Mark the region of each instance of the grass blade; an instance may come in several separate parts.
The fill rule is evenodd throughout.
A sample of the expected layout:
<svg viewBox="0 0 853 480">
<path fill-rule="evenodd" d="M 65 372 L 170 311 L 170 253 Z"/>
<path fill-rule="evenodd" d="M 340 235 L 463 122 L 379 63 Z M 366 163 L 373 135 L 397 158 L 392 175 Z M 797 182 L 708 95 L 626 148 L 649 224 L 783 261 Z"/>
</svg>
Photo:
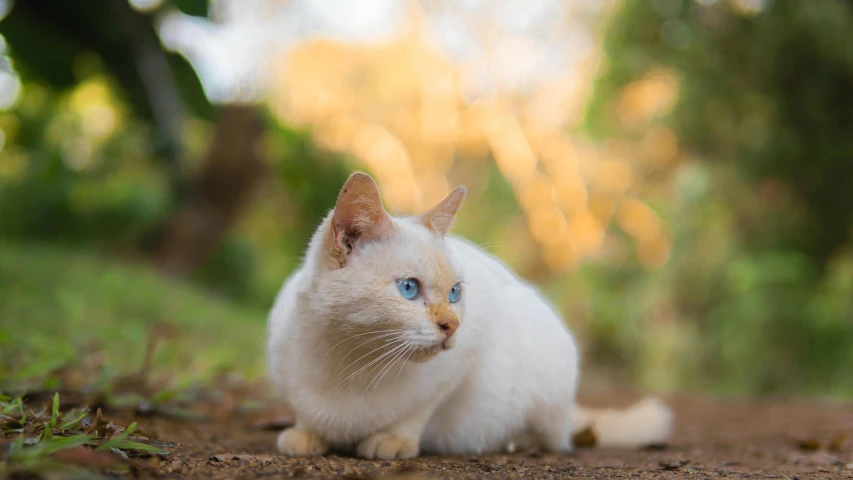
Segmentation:
<svg viewBox="0 0 853 480">
<path fill-rule="evenodd" d="M 136 421 L 128 426 L 125 430 L 106 441 L 97 448 L 97 450 L 108 450 L 113 447 L 120 448 L 120 446 L 123 442 L 127 441 L 127 437 L 136 430 L 137 425 Z"/>
<path fill-rule="evenodd" d="M 59 401 L 59 394 L 55 393 L 52 404 L 51 415 L 51 419 L 49 422 L 49 427 L 52 428 L 56 425 L 58 419 L 59 413 L 60 402 Z"/>
<path fill-rule="evenodd" d="M 115 447 L 121 450 L 129 450 L 142 451 L 151 453 L 165 455 L 169 453 L 162 449 L 153 446 L 138 442 L 130 441 L 126 441 Z"/>
<path fill-rule="evenodd" d="M 77 429 L 81 423 L 86 417 L 88 412 L 86 410 L 82 410 L 74 417 L 69 418 L 66 414 L 65 420 L 60 426 L 59 428 L 64 431 L 73 430 Z"/>
</svg>

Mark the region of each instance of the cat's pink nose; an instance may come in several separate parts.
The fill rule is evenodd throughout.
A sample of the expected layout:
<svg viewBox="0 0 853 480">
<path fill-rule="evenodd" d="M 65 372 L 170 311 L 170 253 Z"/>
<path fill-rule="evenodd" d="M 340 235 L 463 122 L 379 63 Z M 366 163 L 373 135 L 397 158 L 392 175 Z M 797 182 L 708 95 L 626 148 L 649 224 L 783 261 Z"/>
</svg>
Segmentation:
<svg viewBox="0 0 853 480">
<path fill-rule="evenodd" d="M 455 332 L 459 326 L 459 322 L 457 318 L 453 317 L 450 317 L 439 320 L 436 322 L 441 332 L 445 334 L 447 338 L 450 338 Z"/>
</svg>

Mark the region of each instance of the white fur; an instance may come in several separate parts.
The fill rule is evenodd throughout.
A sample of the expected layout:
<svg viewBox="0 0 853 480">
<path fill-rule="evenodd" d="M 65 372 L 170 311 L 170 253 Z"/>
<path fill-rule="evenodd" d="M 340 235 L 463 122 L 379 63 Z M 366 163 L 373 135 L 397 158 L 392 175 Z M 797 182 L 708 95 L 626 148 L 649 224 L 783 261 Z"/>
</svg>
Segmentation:
<svg viewBox="0 0 853 480">
<path fill-rule="evenodd" d="M 325 240 L 332 216 L 331 212 L 312 239 L 303 266 L 286 281 L 270 314 L 268 354 L 271 378 L 285 404 L 295 413 L 296 428 L 279 439 L 279 449 L 288 454 L 323 454 L 328 447 L 352 449 L 369 458 L 406 458 L 421 452 L 451 454 L 496 452 L 518 443 L 556 451 L 571 450 L 571 433 L 591 424 L 602 445 L 632 447 L 664 441 L 669 429 L 669 412 L 660 404 L 644 404 L 624 414 L 579 410 L 580 422 L 571 421 L 578 375 L 578 349 L 560 317 L 533 287 L 516 277 L 504 264 L 465 240 L 434 234 L 414 219 L 394 218 L 391 238 L 359 245 L 343 268 L 330 268 L 323 260 Z M 463 280 L 462 299 L 452 307 L 460 322 L 450 347 L 424 362 L 408 361 L 413 348 L 427 349 L 444 338 L 425 314 L 426 301 L 441 302 L 448 293 L 431 284 L 440 272 L 451 273 L 455 281 Z M 367 332 L 394 329 L 402 330 L 385 349 L 372 353 L 366 347 L 344 358 L 362 340 L 372 338 Z M 404 300 L 396 289 L 395 278 L 417 277 L 424 286 L 424 300 Z M 396 338 L 398 349 L 353 377 L 352 373 L 393 348 Z M 368 354 L 341 375 L 344 367 L 364 354 Z M 404 340 L 410 346 L 398 348 Z"/>
<path fill-rule="evenodd" d="M 592 409 L 576 406 L 573 420 L 575 433 L 589 427 L 593 430 L 598 446 L 606 448 L 634 448 L 640 446 L 647 446 L 665 443 L 670 434 L 673 414 L 658 398 L 649 397 L 623 410 L 609 409 Z"/>
</svg>

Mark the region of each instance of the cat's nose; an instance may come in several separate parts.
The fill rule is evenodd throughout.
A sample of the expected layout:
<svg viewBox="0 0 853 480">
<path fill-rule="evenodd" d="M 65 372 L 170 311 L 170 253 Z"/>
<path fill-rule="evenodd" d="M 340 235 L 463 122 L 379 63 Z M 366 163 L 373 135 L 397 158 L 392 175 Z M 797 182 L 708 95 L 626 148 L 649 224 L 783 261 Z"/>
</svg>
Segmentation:
<svg viewBox="0 0 853 480">
<path fill-rule="evenodd" d="M 455 332 L 459 326 L 459 322 L 457 318 L 453 317 L 446 317 L 436 322 L 441 332 L 446 335 L 447 338 L 450 338 Z"/>
</svg>

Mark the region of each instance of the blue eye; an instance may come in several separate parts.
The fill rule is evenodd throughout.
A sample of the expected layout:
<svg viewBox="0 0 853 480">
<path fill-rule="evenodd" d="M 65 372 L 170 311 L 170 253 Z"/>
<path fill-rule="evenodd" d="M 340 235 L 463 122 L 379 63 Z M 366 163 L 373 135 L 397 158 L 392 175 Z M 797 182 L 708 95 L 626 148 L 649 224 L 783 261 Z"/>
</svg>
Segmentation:
<svg viewBox="0 0 853 480">
<path fill-rule="evenodd" d="M 448 299 L 450 303 L 456 303 L 460 299 L 461 295 L 461 285 L 457 282 L 451 289 L 449 294 Z"/>
<path fill-rule="evenodd" d="M 419 292 L 419 288 L 418 281 L 413 278 L 406 278 L 404 279 L 399 279 L 396 281 L 398 290 L 404 298 L 411 300 L 416 298 Z"/>
</svg>

